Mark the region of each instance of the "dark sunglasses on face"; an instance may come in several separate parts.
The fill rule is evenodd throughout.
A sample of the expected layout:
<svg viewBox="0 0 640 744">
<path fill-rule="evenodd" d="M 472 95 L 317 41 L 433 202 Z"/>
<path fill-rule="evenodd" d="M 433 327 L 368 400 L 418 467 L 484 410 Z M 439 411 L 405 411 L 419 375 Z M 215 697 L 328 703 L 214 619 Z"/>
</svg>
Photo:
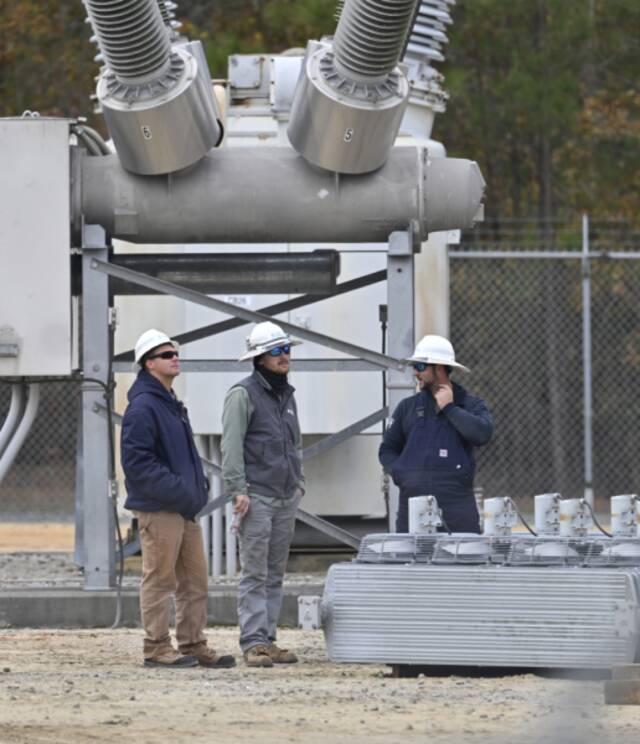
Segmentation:
<svg viewBox="0 0 640 744">
<path fill-rule="evenodd" d="M 269 356 L 276 357 L 282 355 L 283 353 L 288 355 L 290 352 L 290 347 L 289 343 L 284 345 L 275 347 L 269 350 Z"/>
<path fill-rule="evenodd" d="M 168 350 L 149 356 L 148 359 L 153 359 L 160 358 L 165 360 L 169 360 L 175 358 L 179 358 L 179 352 L 175 350 Z"/>
<path fill-rule="evenodd" d="M 413 369 L 420 373 L 425 371 L 429 364 L 424 362 L 415 362 L 410 365 L 414 368 Z"/>
</svg>

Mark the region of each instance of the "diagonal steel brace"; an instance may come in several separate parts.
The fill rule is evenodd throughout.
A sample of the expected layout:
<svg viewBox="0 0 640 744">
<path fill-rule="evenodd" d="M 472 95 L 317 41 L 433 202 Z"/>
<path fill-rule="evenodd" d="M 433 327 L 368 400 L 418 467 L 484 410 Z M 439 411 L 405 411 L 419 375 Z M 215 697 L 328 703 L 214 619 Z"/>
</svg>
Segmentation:
<svg viewBox="0 0 640 744">
<path fill-rule="evenodd" d="M 271 321 L 271 316 L 236 306 L 166 281 L 148 276 L 135 271 L 94 259 L 89 266 L 96 271 L 156 290 L 161 293 L 173 296 L 252 322 Z M 304 339 L 342 352 L 355 357 L 364 359 L 383 369 L 403 370 L 406 364 L 401 360 L 348 343 L 310 330 L 279 319 L 278 323 L 283 330 Z"/>
</svg>

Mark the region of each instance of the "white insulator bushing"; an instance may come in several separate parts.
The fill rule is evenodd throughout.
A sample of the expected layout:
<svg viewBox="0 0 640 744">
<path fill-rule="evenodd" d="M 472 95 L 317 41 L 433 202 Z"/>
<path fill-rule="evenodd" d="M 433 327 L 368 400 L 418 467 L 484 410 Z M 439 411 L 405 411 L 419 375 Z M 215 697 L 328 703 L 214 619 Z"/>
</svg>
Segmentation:
<svg viewBox="0 0 640 744">
<path fill-rule="evenodd" d="M 310 41 L 296 88 L 287 132 L 291 145 L 309 162 L 324 169 L 345 174 L 358 174 L 371 172 L 381 167 L 386 161 L 399 129 L 409 98 L 409 84 L 403 72 L 397 67 L 390 83 L 370 83 L 356 84 L 346 80 L 339 80 L 334 73 L 321 70 L 323 65 L 331 64 L 331 45 Z"/>
<path fill-rule="evenodd" d="M 102 53 L 108 66 L 120 81 L 135 84 L 140 84 L 156 78 L 168 69 L 171 49 L 169 37 L 163 22 L 157 0 L 85 0 L 85 4 Z"/>
<path fill-rule="evenodd" d="M 516 525 L 517 515 L 513 503 L 509 497 L 498 497 L 497 498 L 485 499 L 483 511 L 484 519 L 484 526 L 483 535 L 490 535 L 507 536 L 511 534 L 512 527 Z"/>
<path fill-rule="evenodd" d="M 353 80 L 374 79 L 383 79 L 396 65 L 402 53 L 416 9 L 416 0 L 347 0 L 342 9 L 334 38 L 334 45 L 337 67 Z"/>
<path fill-rule="evenodd" d="M 535 530 L 538 535 L 555 535 L 559 534 L 559 505 L 561 498 L 560 493 L 547 493 L 534 496 L 535 524 Z"/>
<path fill-rule="evenodd" d="M 172 54 L 183 62 L 178 66 L 177 80 L 169 90 L 155 94 L 148 99 L 124 100 L 119 96 L 118 89 L 109 83 L 108 72 L 99 79 L 97 93 L 107 125 L 123 167 L 131 172 L 143 175 L 158 175 L 178 171 L 191 165 L 199 160 L 220 141 L 222 132 L 217 115 L 211 87 L 199 73 L 197 60 L 183 48 L 176 48 Z"/>
<path fill-rule="evenodd" d="M 441 512 L 436 497 L 432 495 L 423 495 L 409 498 L 408 502 L 409 510 L 409 533 L 416 534 L 433 534 L 437 532 L 437 528 L 442 525 Z"/>
<path fill-rule="evenodd" d="M 611 531 L 613 536 L 623 536 L 627 537 L 635 535 L 638 529 L 637 494 L 624 494 L 620 495 L 612 496 L 610 500 L 611 522 Z"/>
<path fill-rule="evenodd" d="M 583 499 L 565 499 L 560 501 L 559 510 L 560 529 L 559 534 L 563 537 L 581 537 L 586 535 L 593 522 L 588 507 Z"/>
</svg>

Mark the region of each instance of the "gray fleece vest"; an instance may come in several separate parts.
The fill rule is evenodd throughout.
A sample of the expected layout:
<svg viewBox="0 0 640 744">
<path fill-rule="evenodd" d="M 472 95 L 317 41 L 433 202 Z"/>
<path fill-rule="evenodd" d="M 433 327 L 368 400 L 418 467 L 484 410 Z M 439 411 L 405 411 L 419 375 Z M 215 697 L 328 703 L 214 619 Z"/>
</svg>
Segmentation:
<svg viewBox="0 0 640 744">
<path fill-rule="evenodd" d="M 253 407 L 253 411 L 244 441 L 244 453 L 245 473 L 249 491 L 272 498 L 288 499 L 293 497 L 299 484 L 301 473 L 300 457 L 295 445 L 299 435 L 299 425 L 293 387 L 289 386 L 283 395 L 277 396 L 259 375 L 255 373 L 236 384 L 246 389 Z"/>
</svg>

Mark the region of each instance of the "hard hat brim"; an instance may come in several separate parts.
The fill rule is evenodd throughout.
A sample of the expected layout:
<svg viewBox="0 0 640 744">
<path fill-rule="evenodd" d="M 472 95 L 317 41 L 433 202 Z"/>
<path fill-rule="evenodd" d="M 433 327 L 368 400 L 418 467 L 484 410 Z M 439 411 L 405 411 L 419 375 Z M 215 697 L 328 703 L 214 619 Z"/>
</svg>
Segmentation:
<svg viewBox="0 0 640 744">
<path fill-rule="evenodd" d="M 271 349 L 284 345 L 295 346 L 302 344 L 303 340 L 281 338 L 263 345 L 258 348 L 245 352 L 237 361 L 246 361 L 262 355 L 266 353 Z"/>
</svg>

